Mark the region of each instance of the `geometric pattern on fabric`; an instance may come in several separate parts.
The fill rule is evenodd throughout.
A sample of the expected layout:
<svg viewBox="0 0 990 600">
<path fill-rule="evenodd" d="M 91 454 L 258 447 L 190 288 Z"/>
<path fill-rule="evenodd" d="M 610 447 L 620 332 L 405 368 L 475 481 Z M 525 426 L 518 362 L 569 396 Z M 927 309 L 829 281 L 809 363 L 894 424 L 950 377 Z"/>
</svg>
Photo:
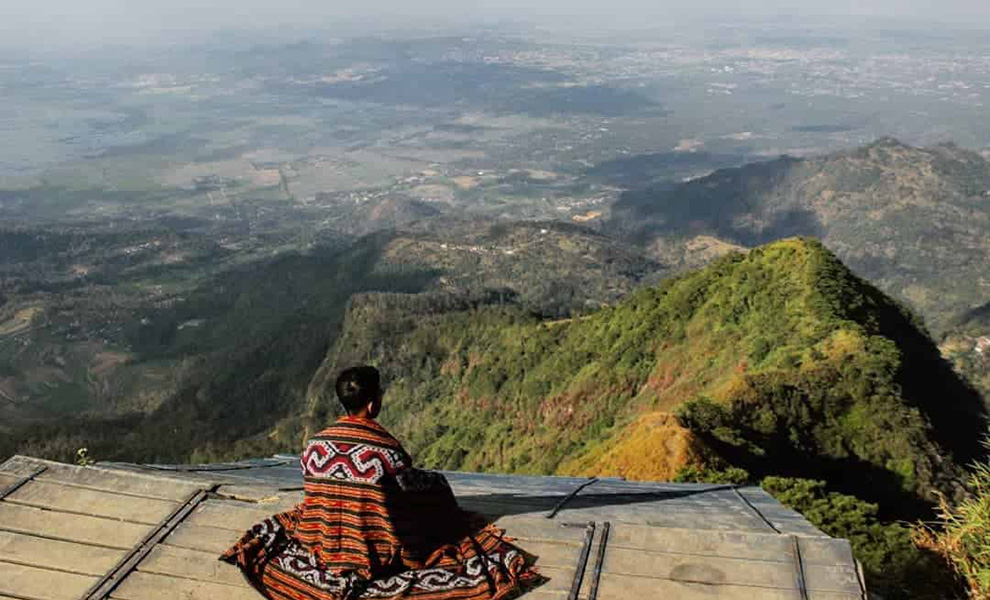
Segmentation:
<svg viewBox="0 0 990 600">
<path fill-rule="evenodd" d="M 502 554 L 496 552 L 483 556 L 472 557 L 457 571 L 441 567 L 413 570 L 364 583 L 352 576 L 333 575 L 322 569 L 305 549 L 297 544 L 290 544 L 274 561 L 279 570 L 297 579 L 334 595 L 344 595 L 348 589 L 357 592 L 356 597 L 384 599 L 399 597 L 446 594 L 459 590 L 473 591 L 485 585 L 490 577 L 494 577 L 499 568 L 509 569 L 518 554 L 514 549 Z"/>
<path fill-rule="evenodd" d="M 304 476 L 309 477 L 331 479 L 369 484 L 377 484 L 387 475 L 395 475 L 406 466 L 401 453 L 391 448 L 362 443 L 350 443 L 326 440 L 311 440 L 300 460 Z"/>
<path fill-rule="evenodd" d="M 408 454 L 390 433 L 372 419 L 345 416 L 312 438 L 301 460 L 305 492 L 302 504 L 254 526 L 220 558 L 238 566 L 248 579 L 266 598 L 277 600 L 387 600 L 395 598 L 414 600 L 500 600 L 540 581 L 527 556 L 504 538 L 504 532 L 478 516 L 461 510 L 443 474 L 415 469 Z"/>
</svg>

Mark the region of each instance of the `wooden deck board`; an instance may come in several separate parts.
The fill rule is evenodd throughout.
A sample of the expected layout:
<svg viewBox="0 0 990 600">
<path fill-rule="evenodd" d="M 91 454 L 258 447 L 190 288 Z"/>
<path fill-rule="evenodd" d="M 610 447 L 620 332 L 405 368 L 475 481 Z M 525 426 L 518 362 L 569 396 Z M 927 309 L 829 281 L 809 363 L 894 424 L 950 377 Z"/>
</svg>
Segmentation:
<svg viewBox="0 0 990 600">
<path fill-rule="evenodd" d="M 0 594 L 6 594 L 18 597 L 26 597 L 41 600 L 77 600 L 99 578 L 95 577 L 68 573 L 10 563 L 0 560 Z"/>
<path fill-rule="evenodd" d="M 185 521 L 162 542 L 167 545 L 194 550 L 213 553 L 219 555 L 234 544 L 241 537 L 242 532 L 219 528 L 194 525 Z"/>
<path fill-rule="evenodd" d="M 601 579 L 598 596 L 599 600 L 626 600 L 633 598 L 640 600 L 710 600 L 716 597 L 720 600 L 803 600 L 798 589 L 778 589 L 762 587 L 730 585 L 725 584 L 714 586 L 710 584 L 685 581 L 678 581 L 604 573 Z M 587 598 L 588 589 L 582 586 L 581 598 Z"/>
<path fill-rule="evenodd" d="M 733 558 L 741 558 L 787 562 L 793 565 L 794 555 L 793 541 L 789 537 L 776 534 L 765 534 L 753 532 L 728 532 L 724 531 L 671 528 L 661 528 L 643 525 L 619 523 L 612 526 L 608 544 L 608 548 L 647 549 L 654 552 Z"/>
<path fill-rule="evenodd" d="M 45 467 L 45 471 L 37 476 L 37 480 L 71 485 L 99 490 L 143 496 L 165 500 L 182 501 L 202 485 L 178 478 L 135 473 L 126 473 L 119 470 L 91 466 L 83 467 L 38 459 L 17 456 L 0 465 L 0 478 L 8 476 L 29 474 L 29 472 L 40 467 Z"/>
<path fill-rule="evenodd" d="M 127 550 L 137 544 L 151 530 L 148 526 L 117 521 L 111 519 L 54 512 L 33 507 L 19 505 L 7 502 L 0 502 L 0 529 L 58 539 L 105 546 Z"/>
<path fill-rule="evenodd" d="M 218 554 L 164 545 L 157 545 L 138 567 L 138 571 L 228 585 L 245 587 L 249 585 L 238 568 L 225 562 L 218 560 Z"/>
<path fill-rule="evenodd" d="M 94 576 L 101 576 L 115 566 L 125 554 L 125 550 L 115 550 L 70 542 L 49 539 L 24 534 L 0 531 L 0 557 L 7 561 L 39 567 L 72 572 Z"/>
<path fill-rule="evenodd" d="M 604 571 L 609 574 L 643 577 L 680 581 L 688 581 L 713 585 L 735 585 L 790 589 L 798 589 L 799 583 L 794 562 L 769 562 L 719 557 L 693 556 L 674 554 L 658 554 L 647 551 L 618 548 L 610 548 L 606 555 Z"/>
<path fill-rule="evenodd" d="M 6 498 L 5 502 L 14 503 L 60 511 L 111 518 L 151 525 L 159 523 L 178 507 L 179 502 L 119 495 L 114 493 L 83 488 L 68 487 L 49 482 L 33 481 L 22 487 Z"/>
<path fill-rule="evenodd" d="M 130 574 L 112 594 L 111 598 L 122 600 L 258 600 L 262 597 L 254 588 L 185 579 L 138 571 Z"/>
</svg>

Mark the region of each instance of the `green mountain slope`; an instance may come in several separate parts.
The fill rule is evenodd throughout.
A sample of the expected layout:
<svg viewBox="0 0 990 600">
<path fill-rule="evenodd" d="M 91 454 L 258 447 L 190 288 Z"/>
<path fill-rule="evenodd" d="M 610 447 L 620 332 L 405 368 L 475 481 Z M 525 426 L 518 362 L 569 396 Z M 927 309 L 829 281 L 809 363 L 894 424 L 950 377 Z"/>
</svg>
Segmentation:
<svg viewBox="0 0 990 600">
<path fill-rule="evenodd" d="M 955 490 L 956 467 L 978 455 L 977 441 L 985 426 L 981 399 L 956 377 L 915 319 L 900 306 L 851 273 L 818 242 L 794 238 L 718 260 L 709 268 L 635 292 L 617 305 L 579 319 L 547 322 L 510 306 L 480 306 L 440 313 L 403 295 L 365 297 L 353 303 L 339 339 L 309 387 L 308 427 L 319 427 L 337 410 L 332 395 L 332 376 L 343 366 L 366 361 L 381 365 L 391 383 L 383 419 L 427 467 L 547 473 L 583 473 L 661 479 L 690 466 L 735 464 L 758 474 L 770 473 L 820 478 L 898 512 L 913 513 L 938 490 L 951 493 Z M 298 435 L 298 421 L 282 426 L 283 435 Z"/>
<path fill-rule="evenodd" d="M 647 190 L 627 193 L 613 209 L 612 231 L 632 237 L 651 248 L 656 257 L 677 267 L 681 247 L 696 235 L 708 235 L 750 247 L 787 236 L 808 235 L 821 238 L 852 269 L 888 293 L 908 302 L 937 332 L 943 332 L 953 318 L 990 300 L 990 236 L 990 163 L 982 155 L 947 144 L 927 149 L 910 147 L 888 138 L 860 149 L 804 160 L 789 158 L 720 171 L 666 191 Z"/>
<path fill-rule="evenodd" d="M 990 398 L 990 302 L 964 315 L 949 330 L 943 338 L 940 347 L 943 353 L 952 363 L 986 398 Z"/>
</svg>

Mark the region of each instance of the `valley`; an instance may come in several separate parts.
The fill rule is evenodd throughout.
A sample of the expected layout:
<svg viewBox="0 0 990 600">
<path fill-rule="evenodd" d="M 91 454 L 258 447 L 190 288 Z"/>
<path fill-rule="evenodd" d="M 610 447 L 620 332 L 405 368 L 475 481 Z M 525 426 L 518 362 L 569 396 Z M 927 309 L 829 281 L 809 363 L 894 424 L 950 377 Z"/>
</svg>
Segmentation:
<svg viewBox="0 0 990 600">
<path fill-rule="evenodd" d="M 18 453 L 72 462 L 81 447 L 97 460 L 160 463 L 214 462 L 292 452 L 340 413 L 331 386 L 339 369 L 362 362 L 380 367 L 389 387 L 382 419 L 425 468 L 674 481 L 758 482 L 831 535 L 849 538 L 871 584 L 887 598 L 935 598 L 955 580 L 943 561 L 915 543 L 910 521 L 932 518 L 939 499 L 968 499 L 967 468 L 983 459 L 990 386 L 990 133 L 990 38 L 971 28 L 824 18 L 779 19 L 650 25 L 622 31 L 509 21 L 473 29 L 354 25 L 352 29 L 194 35 L 181 44 L 82 47 L 70 54 L 42 48 L 11 50 L 0 64 L 0 459 Z"/>
</svg>

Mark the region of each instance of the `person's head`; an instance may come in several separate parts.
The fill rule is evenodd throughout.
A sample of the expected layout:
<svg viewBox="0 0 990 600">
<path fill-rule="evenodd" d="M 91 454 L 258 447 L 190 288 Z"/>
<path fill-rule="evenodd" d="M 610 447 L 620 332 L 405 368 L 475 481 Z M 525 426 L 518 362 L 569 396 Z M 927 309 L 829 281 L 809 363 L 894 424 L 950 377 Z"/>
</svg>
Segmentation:
<svg viewBox="0 0 990 600">
<path fill-rule="evenodd" d="M 337 378 L 335 388 L 337 396 L 346 411 L 350 415 L 357 415 L 375 418 L 381 410 L 383 393 L 380 375 L 377 369 L 371 366 L 359 366 L 346 369 Z"/>
</svg>

